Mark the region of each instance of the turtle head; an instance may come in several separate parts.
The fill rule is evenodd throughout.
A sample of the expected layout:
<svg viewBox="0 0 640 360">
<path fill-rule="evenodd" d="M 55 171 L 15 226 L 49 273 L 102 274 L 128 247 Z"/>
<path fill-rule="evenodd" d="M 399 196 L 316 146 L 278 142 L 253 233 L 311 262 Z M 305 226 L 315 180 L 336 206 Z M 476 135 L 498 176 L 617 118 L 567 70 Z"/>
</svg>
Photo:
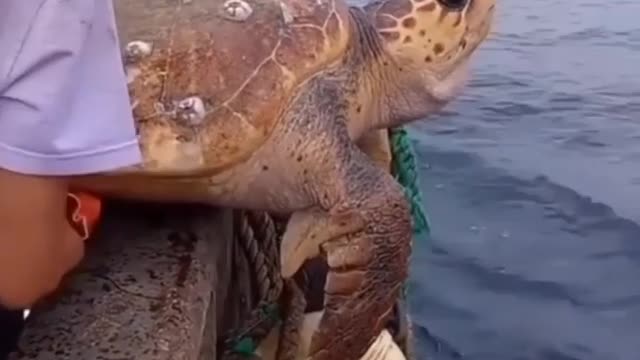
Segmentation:
<svg viewBox="0 0 640 360">
<path fill-rule="evenodd" d="M 490 32 L 496 0 L 383 0 L 368 5 L 365 9 L 369 19 L 382 39 L 388 59 L 383 66 L 389 69 L 393 85 L 392 92 L 388 95 L 394 123 L 384 125 L 396 125 L 423 118 L 440 109 L 456 96 L 465 84 L 468 60 Z"/>
</svg>

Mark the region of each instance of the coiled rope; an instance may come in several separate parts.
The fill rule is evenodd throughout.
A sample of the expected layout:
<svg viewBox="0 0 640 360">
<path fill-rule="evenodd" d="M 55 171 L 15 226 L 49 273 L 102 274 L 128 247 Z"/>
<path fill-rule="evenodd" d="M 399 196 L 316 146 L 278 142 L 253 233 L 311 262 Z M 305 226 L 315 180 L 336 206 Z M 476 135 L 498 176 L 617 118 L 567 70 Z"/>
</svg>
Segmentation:
<svg viewBox="0 0 640 360">
<path fill-rule="evenodd" d="M 222 347 L 223 359 L 251 358 L 258 345 L 278 322 L 280 317 L 278 304 L 282 293 L 283 285 L 283 280 L 280 276 L 278 247 L 281 234 L 277 229 L 274 219 L 267 212 L 239 211 L 233 216 L 236 220 L 235 229 L 235 240 L 241 247 L 248 261 L 253 279 L 258 288 L 258 301 L 254 308 L 246 317 L 239 328 L 231 329 L 224 334 L 219 343 Z"/>
</svg>

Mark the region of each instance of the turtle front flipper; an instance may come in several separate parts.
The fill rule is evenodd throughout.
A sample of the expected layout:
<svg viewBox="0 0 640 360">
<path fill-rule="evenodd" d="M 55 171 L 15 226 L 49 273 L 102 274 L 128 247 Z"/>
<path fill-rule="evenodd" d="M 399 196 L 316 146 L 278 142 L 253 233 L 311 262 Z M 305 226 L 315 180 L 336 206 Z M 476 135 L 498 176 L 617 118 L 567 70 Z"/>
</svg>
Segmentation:
<svg viewBox="0 0 640 360">
<path fill-rule="evenodd" d="M 390 175 L 374 163 L 355 146 L 348 146 L 350 154 L 344 156 L 338 167 L 336 183 L 341 200 L 327 211 L 311 210 L 295 213 L 290 220 L 283 238 L 281 254 L 283 277 L 291 277 L 305 259 L 321 254 L 325 255 L 329 268 L 325 290 L 325 310 L 317 330 L 312 339 L 309 355 L 312 360 L 356 360 L 361 358 L 385 327 L 408 274 L 408 265 L 411 243 L 411 224 L 409 209 L 401 188 Z"/>
</svg>

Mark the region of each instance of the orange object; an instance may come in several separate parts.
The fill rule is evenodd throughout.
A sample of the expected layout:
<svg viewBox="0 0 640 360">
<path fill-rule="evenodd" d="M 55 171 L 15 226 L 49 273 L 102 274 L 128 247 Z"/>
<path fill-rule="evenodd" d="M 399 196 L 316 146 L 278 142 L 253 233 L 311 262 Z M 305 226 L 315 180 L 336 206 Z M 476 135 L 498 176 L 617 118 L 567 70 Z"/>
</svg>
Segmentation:
<svg viewBox="0 0 640 360">
<path fill-rule="evenodd" d="M 92 232 L 99 220 L 101 215 L 102 205 L 101 199 L 86 193 L 76 192 L 70 192 L 67 196 L 67 218 L 70 224 L 82 239 L 85 240 L 90 237 Z"/>
</svg>

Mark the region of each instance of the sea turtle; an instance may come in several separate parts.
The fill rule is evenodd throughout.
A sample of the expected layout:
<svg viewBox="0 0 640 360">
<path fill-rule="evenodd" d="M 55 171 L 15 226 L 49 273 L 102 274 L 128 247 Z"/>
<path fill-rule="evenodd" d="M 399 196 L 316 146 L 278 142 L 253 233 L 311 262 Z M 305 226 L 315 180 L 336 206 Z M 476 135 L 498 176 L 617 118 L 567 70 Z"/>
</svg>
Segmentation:
<svg viewBox="0 0 640 360">
<path fill-rule="evenodd" d="M 306 258 L 324 255 L 330 267 L 325 288 L 325 311 L 310 348 L 310 359 L 357 360 L 380 333 L 407 276 L 412 234 L 410 213 L 401 188 L 385 170 L 378 166 L 355 144 L 365 138 L 380 140 L 380 130 L 401 125 L 430 115 L 454 98 L 463 81 L 467 60 L 489 32 L 496 0 L 379 0 L 362 7 L 349 6 L 342 0 L 116 0 L 116 10 L 134 116 L 144 160 L 142 165 L 106 173 L 81 176 L 74 180 L 75 187 L 111 196 L 152 201 L 209 203 L 215 205 L 292 214 L 281 244 L 282 276 L 290 278 Z"/>
</svg>

